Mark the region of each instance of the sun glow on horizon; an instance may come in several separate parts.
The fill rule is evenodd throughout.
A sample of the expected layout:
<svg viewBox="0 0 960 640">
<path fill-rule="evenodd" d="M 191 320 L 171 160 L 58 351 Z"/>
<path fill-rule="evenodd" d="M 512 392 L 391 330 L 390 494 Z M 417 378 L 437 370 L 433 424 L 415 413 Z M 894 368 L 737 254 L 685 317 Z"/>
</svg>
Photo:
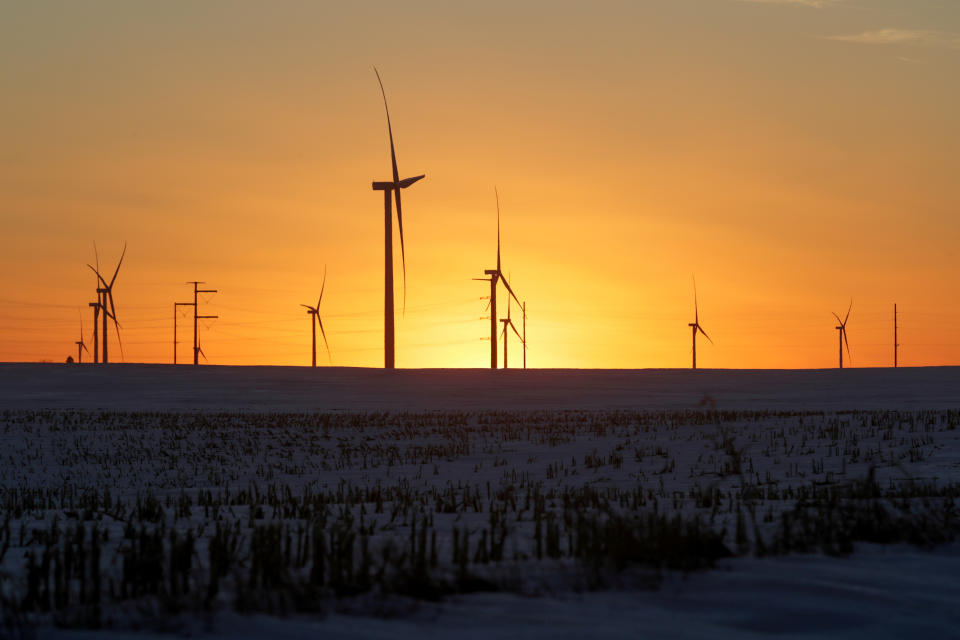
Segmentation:
<svg viewBox="0 0 960 640">
<path fill-rule="evenodd" d="M 960 303 L 948 296 L 960 283 L 956 260 L 960 87 L 954 82 L 960 51 L 942 44 L 960 29 L 960 7 L 919 7 L 893 0 L 871 13 L 879 21 L 897 21 L 909 7 L 914 36 L 891 42 L 857 36 L 878 30 L 844 2 L 818 8 L 747 2 L 612 3 L 603 11 L 541 3 L 456 6 L 426 1 L 400 6 L 358 7 L 282 3 L 270 11 L 255 2 L 210 2 L 201 10 L 179 5 L 137 5 L 105 0 L 90 7 L 36 3 L 9 8 L 0 30 L 0 79 L 8 89 L 0 109 L 6 139 L 0 153 L 0 194 L 5 242 L 0 257 L 0 361 L 62 361 L 75 353 L 82 318 L 85 344 L 92 350 L 94 240 L 104 269 L 112 271 L 125 240 L 130 245 L 114 291 L 125 362 L 172 362 L 174 303 L 193 300 L 189 280 L 204 280 L 219 293 L 201 300 L 201 313 L 220 317 L 200 324 L 200 341 L 210 364 L 310 365 L 310 318 L 300 304 L 316 304 L 325 267 L 328 275 L 320 313 L 332 352 L 329 361 L 318 333 L 318 365 L 378 367 L 383 365 L 383 200 L 369 183 L 390 178 L 388 131 L 371 61 L 377 61 L 389 101 L 400 174 L 427 176 L 403 194 L 407 297 L 404 309 L 399 240 L 394 226 L 397 367 L 488 367 L 490 342 L 484 270 L 496 266 L 496 184 L 501 198 L 503 271 L 527 308 L 528 366 L 540 368 L 689 368 L 694 274 L 697 280 L 700 321 L 715 343 L 697 340 L 698 366 L 705 368 L 829 368 L 837 365 L 835 318 L 853 300 L 849 331 L 853 367 L 892 364 L 893 304 L 898 303 L 902 366 L 960 363 Z M 192 317 L 177 318 L 178 362 L 191 362 Z M 522 364 L 522 344 L 511 334 L 510 367 Z M 122 360 L 111 324 L 111 361 Z M 499 289 L 498 316 L 506 315 L 506 290 Z"/>
</svg>

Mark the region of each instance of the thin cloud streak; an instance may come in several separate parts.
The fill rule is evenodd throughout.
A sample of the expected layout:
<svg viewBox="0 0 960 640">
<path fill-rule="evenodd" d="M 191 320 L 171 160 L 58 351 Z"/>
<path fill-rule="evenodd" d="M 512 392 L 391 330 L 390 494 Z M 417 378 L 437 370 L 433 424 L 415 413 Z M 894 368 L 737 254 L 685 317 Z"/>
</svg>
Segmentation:
<svg viewBox="0 0 960 640">
<path fill-rule="evenodd" d="M 741 2 L 760 4 L 773 4 L 786 5 L 803 6 L 820 9 L 829 6 L 838 4 L 841 0 L 737 0 Z"/>
<path fill-rule="evenodd" d="M 886 28 L 882 29 L 865 31 L 859 34 L 848 35 L 826 36 L 825 39 L 837 41 L 874 45 L 907 45 L 960 50 L 960 34 L 931 30 L 923 30 Z"/>
</svg>

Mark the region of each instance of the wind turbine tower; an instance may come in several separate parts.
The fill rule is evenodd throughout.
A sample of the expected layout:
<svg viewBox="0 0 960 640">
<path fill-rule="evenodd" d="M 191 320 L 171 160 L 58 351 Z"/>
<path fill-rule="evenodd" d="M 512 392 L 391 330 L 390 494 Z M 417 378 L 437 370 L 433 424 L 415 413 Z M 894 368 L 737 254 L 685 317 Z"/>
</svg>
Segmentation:
<svg viewBox="0 0 960 640">
<path fill-rule="evenodd" d="M 714 344 L 707 334 L 699 324 L 698 315 L 698 308 L 696 288 L 695 280 L 694 280 L 695 314 L 695 322 L 687 324 L 692 328 L 692 369 L 697 370 L 696 347 L 696 340 L 698 331 L 703 334 L 706 339 L 712 344 Z"/>
<path fill-rule="evenodd" d="M 523 338 L 517 330 L 515 326 L 512 322 L 510 308 L 510 298 L 508 298 L 508 313 L 506 318 L 499 320 L 503 324 L 502 335 L 503 333 L 504 351 L 504 369 L 508 368 L 508 334 L 507 332 L 508 326 L 523 342 Z"/>
<path fill-rule="evenodd" d="M 93 347 L 94 345 L 93 355 L 95 364 L 99 362 L 98 326 L 100 307 L 99 294 L 98 297 L 98 301 L 89 303 L 88 306 L 93 308 L 94 313 L 93 334 Z"/>
<path fill-rule="evenodd" d="M 522 339 L 523 347 L 523 368 L 526 369 L 527 367 L 527 348 L 526 325 L 527 314 L 526 311 L 526 306 L 525 301 L 522 306 L 522 321 L 523 335 Z"/>
<path fill-rule="evenodd" d="M 374 68 L 382 94 L 387 118 L 392 170 L 392 181 L 373 181 L 372 189 L 384 191 L 385 233 L 384 330 L 384 368 L 389 369 L 395 368 L 394 292 L 393 283 L 393 253 L 391 196 L 395 197 L 400 241 L 403 273 L 404 279 L 404 309 L 406 300 L 405 255 L 403 236 L 401 197 L 401 190 L 407 188 L 425 176 L 424 174 L 404 179 L 399 178 L 391 121 L 384 88 L 378 71 Z"/>
</svg>

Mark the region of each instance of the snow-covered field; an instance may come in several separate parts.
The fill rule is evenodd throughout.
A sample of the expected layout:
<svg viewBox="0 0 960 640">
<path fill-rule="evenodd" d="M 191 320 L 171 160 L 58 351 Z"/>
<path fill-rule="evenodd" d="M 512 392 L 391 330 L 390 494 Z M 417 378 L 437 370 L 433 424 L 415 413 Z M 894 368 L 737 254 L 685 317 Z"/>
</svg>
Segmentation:
<svg viewBox="0 0 960 640">
<path fill-rule="evenodd" d="M 960 489 L 960 368 L 797 371 L 397 371 L 255 367 L 4 365 L 0 369 L 0 594 L 7 625 L 36 627 L 42 637 L 139 637 L 158 630 L 237 637 L 669 637 L 950 637 L 960 622 L 960 545 L 946 541 L 957 533 Z"/>
<path fill-rule="evenodd" d="M 960 404 L 960 367 L 879 369 L 775 370 L 394 370 L 346 368 L 177 366 L 165 365 L 128 365 L 0 364 L 0 408 L 98 408 L 128 410 L 226 410 L 299 411 L 537 409 L 683 409 L 714 405 L 718 409 L 809 409 L 816 410 L 957 408 Z"/>
</svg>

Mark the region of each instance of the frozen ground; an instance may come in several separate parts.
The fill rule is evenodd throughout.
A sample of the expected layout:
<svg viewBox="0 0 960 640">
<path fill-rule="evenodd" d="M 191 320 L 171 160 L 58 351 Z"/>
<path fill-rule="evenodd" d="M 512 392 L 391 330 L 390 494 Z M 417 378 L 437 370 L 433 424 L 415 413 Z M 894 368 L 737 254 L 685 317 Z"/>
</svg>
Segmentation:
<svg viewBox="0 0 960 640">
<path fill-rule="evenodd" d="M 190 631 L 191 637 L 230 637 L 238 640 L 324 638 L 348 640 L 406 638 L 514 639 L 544 640 L 664 638 L 693 640 L 747 638 L 878 640 L 886 638 L 956 638 L 960 627 L 960 550 L 953 548 L 928 553 L 905 547 L 888 548 L 867 546 L 851 558 L 835 559 L 807 555 L 772 559 L 741 559 L 724 563 L 714 571 L 685 577 L 675 576 L 656 591 L 613 591 L 534 598 L 489 594 L 458 597 L 440 605 L 426 604 L 405 617 L 386 619 L 332 614 L 322 619 L 224 615 L 209 625 L 198 623 Z M 63 631 L 45 628 L 38 637 L 71 640 L 159 640 L 163 634 L 91 631 Z"/>
<path fill-rule="evenodd" d="M 190 366 L 115 364 L 108 365 L 0 364 L 0 407 L 144 410 L 212 410 L 303 411 L 525 409 L 665 409 L 708 407 L 727 409 L 845 410 L 852 409 L 931 409 L 960 407 L 960 367 L 802 370 L 456 370 L 395 370 L 344 368 Z"/>
<path fill-rule="evenodd" d="M 520 637 L 547 638 L 956 637 L 960 622 L 960 544 L 925 549 L 902 544 L 858 544 L 852 556 L 836 558 L 814 551 L 756 558 L 747 549 L 757 535 L 770 543 L 783 537 L 783 514 L 803 520 L 798 501 L 814 504 L 830 491 L 851 488 L 872 472 L 880 503 L 939 518 L 960 488 L 960 368 L 793 371 L 396 371 L 254 367 L 87 366 L 0 364 L 0 520 L 0 550 L 0 596 L 27 592 L 27 553 L 84 553 L 99 531 L 104 583 L 119 591 L 127 562 L 138 562 L 136 532 L 162 530 L 161 551 L 173 554 L 169 534 L 197 536 L 176 614 L 156 613 L 156 603 L 171 601 L 168 587 L 130 586 L 141 595 L 114 602 L 104 594 L 103 622 L 120 630 L 57 629 L 48 613 L 28 614 L 42 638 L 152 638 L 158 625 L 197 637 L 346 638 Z M 501 585 L 500 593 L 450 593 L 438 603 L 405 599 L 398 591 L 339 599 L 330 574 L 321 585 L 325 614 L 236 614 L 229 603 L 246 584 L 259 552 L 283 565 L 283 580 L 305 585 L 314 560 L 297 535 L 320 535 L 330 546 L 346 530 L 367 539 L 374 558 L 392 541 L 416 554 L 415 533 L 436 535 L 437 562 L 430 561 L 432 579 L 455 585 L 458 568 Z M 696 519 L 741 557 L 718 560 L 716 569 L 685 574 L 656 568 L 660 588 L 637 587 L 650 573 L 604 574 L 600 590 L 590 591 L 588 564 L 600 556 L 579 549 L 593 522 L 651 512 Z M 239 553 L 212 606 L 192 606 L 190 596 L 206 594 L 214 523 L 236 528 Z M 65 588 L 73 623 L 89 573 L 79 563 Z M 295 540 L 285 560 L 261 541 L 272 532 Z M 469 554 L 457 561 L 453 536 L 470 534 Z M 128 630 L 144 607 L 150 612 L 141 633 Z M 246 594 L 269 602 L 277 585 Z M 87 537 L 74 547 L 64 542 L 82 528 Z"/>
</svg>

